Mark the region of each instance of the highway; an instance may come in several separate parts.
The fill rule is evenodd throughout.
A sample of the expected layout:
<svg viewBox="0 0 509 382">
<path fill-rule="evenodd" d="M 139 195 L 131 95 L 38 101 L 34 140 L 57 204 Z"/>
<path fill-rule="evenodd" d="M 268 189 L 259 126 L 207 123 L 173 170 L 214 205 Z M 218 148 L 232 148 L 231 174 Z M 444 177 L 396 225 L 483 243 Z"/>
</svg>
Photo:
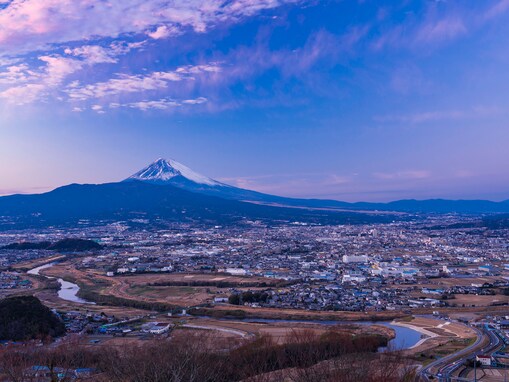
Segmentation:
<svg viewBox="0 0 509 382">
<path fill-rule="evenodd" d="M 484 339 L 486 338 L 487 334 L 474 327 L 471 328 L 476 332 L 477 336 L 476 340 L 474 343 L 458 352 L 449 355 L 441 358 L 429 364 L 421 369 L 420 374 L 424 381 L 431 381 L 430 377 L 432 376 L 439 378 L 439 380 L 447 381 L 448 375 L 449 377 L 451 371 L 445 369 L 450 366 L 455 367 L 462 364 L 466 360 L 473 354 L 477 351 L 476 350 Z M 440 371 L 434 376 L 430 371 L 434 368 L 436 368 Z M 447 375 L 443 375 L 444 371 L 448 373 Z"/>
<path fill-rule="evenodd" d="M 453 380 L 458 381 L 468 381 L 468 379 L 457 377 L 453 377 L 452 374 L 465 363 L 465 361 L 474 357 L 478 354 L 486 354 L 491 355 L 500 349 L 504 344 L 503 339 L 496 329 L 491 328 L 489 325 L 485 324 L 482 331 L 474 327 L 471 328 L 476 331 L 477 339 L 473 344 L 465 348 L 460 351 L 439 359 L 429 364 L 420 371 L 420 374 L 423 380 L 428 381 L 432 375 L 440 381 L 449 382 Z M 487 345 L 479 349 L 478 348 L 484 339 L 490 340 Z M 439 371 L 434 376 L 431 371 L 434 367 Z"/>
</svg>

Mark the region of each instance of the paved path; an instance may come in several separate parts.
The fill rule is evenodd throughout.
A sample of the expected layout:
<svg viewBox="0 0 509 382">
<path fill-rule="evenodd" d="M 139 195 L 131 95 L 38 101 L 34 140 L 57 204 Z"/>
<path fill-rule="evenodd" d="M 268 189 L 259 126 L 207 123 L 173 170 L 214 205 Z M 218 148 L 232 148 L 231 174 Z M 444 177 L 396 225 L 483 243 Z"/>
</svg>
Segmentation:
<svg viewBox="0 0 509 382">
<path fill-rule="evenodd" d="M 199 325 L 188 324 L 184 324 L 183 327 L 196 329 L 213 330 L 238 335 L 244 338 L 251 336 L 251 334 L 250 333 L 239 330 L 227 328 L 213 326 Z"/>
</svg>

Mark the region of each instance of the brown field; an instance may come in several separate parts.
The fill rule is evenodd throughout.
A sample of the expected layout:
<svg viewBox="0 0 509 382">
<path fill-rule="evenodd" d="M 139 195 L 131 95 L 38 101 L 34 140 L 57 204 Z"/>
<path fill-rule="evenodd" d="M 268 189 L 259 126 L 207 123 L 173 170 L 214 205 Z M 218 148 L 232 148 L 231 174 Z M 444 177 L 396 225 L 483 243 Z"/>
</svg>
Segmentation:
<svg viewBox="0 0 509 382">
<path fill-rule="evenodd" d="M 48 276 L 59 277 L 76 283 L 82 286 L 94 288 L 98 293 L 132 300 L 150 302 L 162 302 L 182 306 L 190 306 L 210 302 L 220 291 L 224 297 L 229 294 L 229 288 L 203 287 L 157 287 L 146 285 L 158 282 L 177 282 L 189 280 L 208 281 L 226 281 L 243 283 L 247 282 L 260 281 L 266 282 L 266 278 L 246 278 L 242 277 L 205 274 L 148 274 L 128 276 L 108 277 L 98 272 L 77 270 L 71 262 L 65 262 L 43 270 L 41 273 Z M 212 307 L 211 311 L 221 314 L 229 311 L 242 309 L 248 317 L 270 318 L 294 320 L 336 320 L 340 321 L 371 320 L 389 320 L 406 315 L 400 312 L 330 312 L 308 311 L 289 309 L 256 308 L 222 305 Z M 63 306 L 72 304 L 66 301 L 61 301 L 50 291 L 42 291 L 37 294 L 53 306 L 58 305 Z M 125 315 L 132 314 L 133 308 L 111 307 L 110 311 L 125 311 Z M 89 305 L 74 304 L 90 310 L 107 310 L 104 306 L 96 307 Z M 134 309 L 135 314 L 139 314 L 139 310 Z M 223 280 L 216 280 L 219 276 Z"/>
<path fill-rule="evenodd" d="M 255 283 L 277 284 L 281 280 L 275 280 L 258 277 L 243 277 L 219 274 L 145 274 L 109 277 L 98 271 L 76 269 L 72 261 L 67 261 L 41 271 L 43 275 L 62 278 L 69 281 L 74 282 L 83 287 L 88 287 L 103 295 L 109 295 L 125 299 L 147 302 L 164 303 L 176 306 L 191 306 L 211 303 L 216 296 L 226 297 L 230 296 L 230 288 L 226 287 L 206 286 L 158 286 L 150 284 L 173 283 L 227 282 L 242 290 L 247 288 L 252 290 L 261 289 L 256 287 L 248 287 L 247 285 Z"/>
<path fill-rule="evenodd" d="M 509 370 L 501 369 L 486 369 L 478 369 L 476 375 L 477 381 L 482 382 L 500 382 L 504 381 L 509 380 Z M 468 379 L 474 381 L 474 370 L 471 370 L 467 376 Z"/>
<path fill-rule="evenodd" d="M 496 295 L 492 296 L 486 295 L 458 294 L 459 295 L 455 295 L 455 299 L 449 301 L 450 304 L 456 304 L 461 307 L 464 303 L 466 307 L 477 306 L 489 306 L 495 304 L 505 303 L 505 304 L 509 303 L 509 296 L 500 295 Z"/>
<path fill-rule="evenodd" d="M 56 255 L 44 258 L 36 259 L 32 261 L 20 263 L 13 266 L 14 269 L 19 270 L 27 270 L 35 268 L 39 266 L 53 262 L 65 258 L 65 255 Z"/>
<path fill-rule="evenodd" d="M 322 334 L 331 329 L 347 333 L 355 334 L 366 333 L 376 333 L 392 339 L 394 335 L 394 331 L 387 327 L 380 325 L 358 325 L 352 324 L 332 325 L 328 325 L 308 323 L 286 323 L 282 322 L 268 323 L 256 323 L 231 320 L 225 321 L 206 318 L 185 318 L 186 324 L 207 327 L 211 330 L 218 329 L 230 329 L 242 332 L 249 336 L 268 335 L 280 342 L 290 334 L 296 330 L 304 330 L 318 334 Z"/>
<path fill-rule="evenodd" d="M 405 320 L 395 320 L 398 322 L 405 323 L 412 326 L 429 330 L 432 329 L 439 329 L 451 335 L 456 336 L 462 338 L 469 338 L 475 336 L 475 332 L 469 327 L 459 323 L 451 322 L 446 321 L 432 318 L 420 317 L 415 317 L 410 321 L 406 322 Z"/>
<path fill-rule="evenodd" d="M 433 279 L 433 285 L 442 285 L 447 287 L 456 285 L 461 286 L 469 286 L 472 284 L 482 284 L 486 282 L 491 283 L 501 279 L 501 277 L 495 276 L 484 276 L 486 277 L 464 278 L 443 278 Z"/>
<path fill-rule="evenodd" d="M 238 289 L 244 289 L 241 285 L 245 283 L 260 282 L 275 282 L 279 280 L 268 280 L 264 278 L 250 278 L 234 276 L 213 274 L 147 274 L 128 276 L 107 277 L 102 272 L 87 270 L 76 270 L 72 260 L 45 269 L 42 273 L 49 276 L 57 276 L 67 280 L 92 289 L 98 293 L 135 301 L 164 303 L 176 306 L 191 306 L 209 303 L 217 296 L 227 297 L 230 293 L 229 288 L 224 288 L 197 286 L 155 286 L 147 284 L 181 282 L 212 282 L 225 281 L 238 284 Z M 288 309 L 257 308 L 222 305 L 211 306 L 204 314 L 219 317 L 235 310 L 241 310 L 246 317 L 271 318 L 293 320 L 336 320 L 340 321 L 369 320 L 389 320 L 409 315 L 400 311 L 370 312 L 325 312 Z M 458 304 L 458 307 L 438 308 L 423 308 L 412 310 L 412 314 L 428 314 L 435 310 L 454 316 L 477 316 L 489 314 L 509 314 L 509 306 L 489 306 L 492 302 L 509 301 L 509 296 L 496 295 L 492 296 L 457 295 L 456 299 L 448 300 L 452 304 Z M 66 307 L 73 306 L 77 308 L 112 312 L 125 315 L 137 315 L 141 312 L 148 313 L 137 309 L 120 307 L 98 306 L 75 304 L 59 300 L 53 290 L 42 290 L 36 278 L 30 277 L 36 284 L 35 293 L 54 307 Z M 480 278 L 475 280 L 469 279 L 467 283 L 493 281 L 495 278 Z M 445 282 L 452 283 L 459 281 L 467 282 L 463 279 L 437 279 L 439 283 Z M 46 263 L 51 259 L 42 259 L 39 263 Z M 463 300 L 466 306 L 462 308 Z"/>
<path fill-rule="evenodd" d="M 249 278 L 235 276 L 211 274 L 148 274 L 108 277 L 101 273 L 88 270 L 77 270 L 72 262 L 64 262 L 45 269 L 40 273 L 46 276 L 59 277 L 78 284 L 82 287 L 88 287 L 103 295 L 109 295 L 125 299 L 147 302 L 165 303 L 176 306 L 191 306 L 209 303 L 217 296 L 228 297 L 230 293 L 230 288 L 220 288 L 213 286 L 159 286 L 149 285 L 154 283 L 191 282 L 229 282 L 237 285 L 237 289 L 246 289 L 242 284 L 262 282 L 278 282 L 278 280 L 268 280 L 259 277 Z M 46 299 L 50 299 L 55 304 L 55 298 L 50 298 L 47 293 L 38 293 Z M 248 289 L 260 289 L 254 287 Z M 67 304 L 72 304 L 68 302 L 61 302 Z"/>
<path fill-rule="evenodd" d="M 217 294 L 212 291 L 218 288 L 202 287 L 174 286 L 158 286 L 136 285 L 131 285 L 126 287 L 122 285 L 120 290 L 116 289 L 117 295 L 130 298 L 134 297 L 139 298 L 145 301 L 149 301 L 166 302 L 175 305 L 184 306 L 197 305 L 209 302 Z"/>
<path fill-rule="evenodd" d="M 423 283 L 415 284 L 395 285 L 391 287 L 396 288 L 407 288 L 409 289 L 416 288 L 419 290 L 426 287 L 435 288 L 445 288 L 453 286 L 470 286 L 473 284 L 484 284 L 485 282 L 492 283 L 501 280 L 501 277 L 497 276 L 484 276 L 486 277 L 464 278 L 442 278 L 430 279 Z"/>
<path fill-rule="evenodd" d="M 198 279 L 208 281 L 215 279 L 217 275 L 186 275 L 182 274 L 158 275 L 151 274 L 130 276 L 110 277 L 94 272 L 77 270 L 72 263 L 67 262 L 45 269 L 41 273 L 48 276 L 59 277 L 76 283 L 80 285 L 95 288 L 100 294 L 111 295 L 131 300 L 165 302 L 182 306 L 190 306 L 200 303 L 211 301 L 217 292 L 223 292 L 224 297 L 228 295 L 228 288 L 202 287 L 155 287 L 146 285 L 149 283 L 169 281 L 182 281 L 187 276 L 192 276 Z M 327 312 L 286 309 L 257 308 L 222 305 L 218 305 L 209 310 L 220 313 L 241 309 L 249 317 L 270 318 L 294 320 L 335 320 L 339 321 L 372 320 L 389 320 L 406 315 L 400 312 Z M 75 304 L 58 299 L 53 291 L 43 290 L 36 294 L 53 307 L 74 305 L 83 309 L 113 312 L 125 315 L 137 315 L 144 311 L 137 309 L 118 307 L 112 307 Z M 228 281 L 243 281 L 247 278 L 231 276 L 227 277 Z"/>
<path fill-rule="evenodd" d="M 143 274 L 131 276 L 116 276 L 115 279 L 127 279 L 136 278 L 137 282 L 142 283 L 177 282 L 192 282 L 196 281 L 215 282 L 229 282 L 241 285 L 247 283 L 247 284 L 256 282 L 265 283 L 268 285 L 273 285 L 280 281 L 276 279 L 269 279 L 262 277 L 243 277 L 224 274 L 199 274 L 172 273 L 168 274 Z"/>
<path fill-rule="evenodd" d="M 390 311 L 380 312 L 372 312 L 322 311 L 312 311 L 293 309 L 255 308 L 245 306 L 223 305 L 218 305 L 208 310 L 217 314 L 241 310 L 245 313 L 246 317 L 267 318 L 290 320 L 321 320 L 344 321 L 386 321 L 406 316 L 408 316 L 401 312 Z"/>
</svg>

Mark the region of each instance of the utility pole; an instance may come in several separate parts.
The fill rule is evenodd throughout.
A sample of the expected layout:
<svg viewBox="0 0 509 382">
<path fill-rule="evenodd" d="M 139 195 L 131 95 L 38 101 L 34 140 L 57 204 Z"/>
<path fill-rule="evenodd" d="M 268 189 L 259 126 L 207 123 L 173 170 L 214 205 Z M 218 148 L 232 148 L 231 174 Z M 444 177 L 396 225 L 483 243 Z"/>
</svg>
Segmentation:
<svg viewBox="0 0 509 382">
<path fill-rule="evenodd" d="M 476 369 L 477 361 L 477 357 L 475 354 L 474 359 L 474 382 L 477 382 Z"/>
<path fill-rule="evenodd" d="M 507 365 L 508 364 L 504 363 L 504 382 L 507 382 Z M 505 347 L 504 350 L 505 352 Z M 505 340 L 504 341 L 505 343 Z"/>
</svg>

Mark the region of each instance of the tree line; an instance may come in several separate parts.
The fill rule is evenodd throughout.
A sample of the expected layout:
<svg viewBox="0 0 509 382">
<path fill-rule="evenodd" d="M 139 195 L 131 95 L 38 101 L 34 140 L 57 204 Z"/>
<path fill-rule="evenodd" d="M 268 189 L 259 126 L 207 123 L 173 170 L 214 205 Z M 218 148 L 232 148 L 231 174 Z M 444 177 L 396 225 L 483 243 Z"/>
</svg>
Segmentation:
<svg viewBox="0 0 509 382">
<path fill-rule="evenodd" d="M 6 380 L 16 382 L 37 381 L 33 374 L 33 365 L 46 366 L 51 380 L 64 382 L 75 380 L 74 369 L 86 367 L 96 370 L 91 376 L 77 380 L 123 382 L 232 382 L 236 381 L 263 382 L 289 380 L 296 382 L 411 382 L 415 376 L 414 370 L 404 360 L 399 353 L 386 352 L 377 354 L 378 347 L 387 343 L 386 338 L 375 335 L 353 335 L 331 330 L 321 334 L 304 330 L 291 332 L 279 339 L 268 336 L 261 336 L 251 339 L 235 339 L 178 329 L 168 338 L 151 340 L 125 346 L 84 346 L 76 339 L 70 338 L 59 345 L 39 348 L 16 345 L 0 348 L 0 370 Z"/>
</svg>

